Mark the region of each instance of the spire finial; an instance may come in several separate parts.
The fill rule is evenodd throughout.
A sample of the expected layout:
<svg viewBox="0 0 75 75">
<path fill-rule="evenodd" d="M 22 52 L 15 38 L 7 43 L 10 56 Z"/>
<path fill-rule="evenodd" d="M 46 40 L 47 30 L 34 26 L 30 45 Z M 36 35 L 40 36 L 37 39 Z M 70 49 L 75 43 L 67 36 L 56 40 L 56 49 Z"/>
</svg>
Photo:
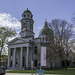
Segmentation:
<svg viewBox="0 0 75 75">
<path fill-rule="evenodd" d="M 47 18 L 45 18 L 45 23 L 47 20 Z"/>
<path fill-rule="evenodd" d="M 27 9 L 28 11 L 28 8 Z"/>
<path fill-rule="evenodd" d="M 45 17 L 45 21 L 44 25 L 47 26 L 47 19 Z"/>
</svg>

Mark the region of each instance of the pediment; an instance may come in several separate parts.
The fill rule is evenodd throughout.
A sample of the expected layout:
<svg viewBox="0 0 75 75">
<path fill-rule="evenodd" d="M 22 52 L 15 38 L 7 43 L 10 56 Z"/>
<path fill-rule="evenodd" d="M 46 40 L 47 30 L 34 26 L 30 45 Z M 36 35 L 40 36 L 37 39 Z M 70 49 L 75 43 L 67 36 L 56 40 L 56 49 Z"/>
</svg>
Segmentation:
<svg viewBox="0 0 75 75">
<path fill-rule="evenodd" d="M 8 44 L 14 44 L 21 43 L 28 42 L 30 41 L 26 39 L 26 40 L 22 38 L 16 38 L 8 42 Z"/>
<path fill-rule="evenodd" d="M 24 41 L 17 39 L 19 40 L 17 40 L 12 43 L 20 43 L 24 42 Z"/>
</svg>

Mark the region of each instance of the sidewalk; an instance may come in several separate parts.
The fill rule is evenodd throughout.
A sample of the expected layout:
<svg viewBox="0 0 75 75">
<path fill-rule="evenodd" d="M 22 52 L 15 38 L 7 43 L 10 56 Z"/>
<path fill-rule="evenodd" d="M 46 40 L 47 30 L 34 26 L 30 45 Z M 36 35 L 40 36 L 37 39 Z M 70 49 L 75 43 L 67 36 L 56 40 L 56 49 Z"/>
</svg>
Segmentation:
<svg viewBox="0 0 75 75">
<path fill-rule="evenodd" d="M 25 74 L 21 73 L 7 73 L 4 75 L 36 75 L 34 74 L 27 74 L 23 73 Z M 47 75 L 60 75 L 58 74 L 44 74 Z"/>
</svg>

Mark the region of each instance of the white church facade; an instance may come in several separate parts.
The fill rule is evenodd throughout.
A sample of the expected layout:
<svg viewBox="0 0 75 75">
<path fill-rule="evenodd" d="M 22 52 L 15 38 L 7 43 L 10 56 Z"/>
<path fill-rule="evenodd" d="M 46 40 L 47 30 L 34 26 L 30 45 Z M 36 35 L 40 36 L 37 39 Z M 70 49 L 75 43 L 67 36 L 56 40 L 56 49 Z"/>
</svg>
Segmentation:
<svg viewBox="0 0 75 75">
<path fill-rule="evenodd" d="M 49 43 L 50 41 L 47 35 L 44 34 L 44 33 L 47 28 L 50 32 L 51 31 L 48 27 L 47 25 L 47 21 L 45 21 L 43 29 L 41 30 L 38 37 L 36 38 L 34 38 L 33 26 L 34 22 L 33 20 L 33 16 L 30 10 L 26 9 L 28 10 L 25 10 L 22 14 L 21 24 L 21 28 L 20 37 L 17 37 L 9 42 L 8 43 L 8 68 L 15 68 L 26 69 L 30 68 L 28 69 L 35 68 L 39 68 L 40 66 L 40 61 L 41 47 L 41 43 Z"/>
</svg>

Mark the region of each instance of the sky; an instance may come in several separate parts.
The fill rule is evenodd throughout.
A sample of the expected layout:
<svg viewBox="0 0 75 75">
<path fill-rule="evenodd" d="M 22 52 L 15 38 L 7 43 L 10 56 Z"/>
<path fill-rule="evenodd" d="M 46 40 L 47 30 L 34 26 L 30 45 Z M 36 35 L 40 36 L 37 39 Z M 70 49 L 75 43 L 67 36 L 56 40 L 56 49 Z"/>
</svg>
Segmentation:
<svg viewBox="0 0 75 75">
<path fill-rule="evenodd" d="M 72 17 L 74 17 L 75 15 L 72 13 L 75 13 L 75 0 L 0 0 L 0 26 L 8 26 L 14 28 L 16 28 L 17 33 L 19 34 L 21 25 L 20 22 L 20 21 L 22 18 L 21 16 L 24 10 L 28 9 L 27 8 L 31 11 L 33 15 L 34 25 L 34 29 L 35 37 L 38 37 L 40 30 L 43 28 L 44 24 L 46 18 L 48 22 L 49 22 L 54 19 L 59 19 L 57 18 L 62 19 L 63 19 L 69 22 L 70 23 L 72 23 Z"/>
</svg>

